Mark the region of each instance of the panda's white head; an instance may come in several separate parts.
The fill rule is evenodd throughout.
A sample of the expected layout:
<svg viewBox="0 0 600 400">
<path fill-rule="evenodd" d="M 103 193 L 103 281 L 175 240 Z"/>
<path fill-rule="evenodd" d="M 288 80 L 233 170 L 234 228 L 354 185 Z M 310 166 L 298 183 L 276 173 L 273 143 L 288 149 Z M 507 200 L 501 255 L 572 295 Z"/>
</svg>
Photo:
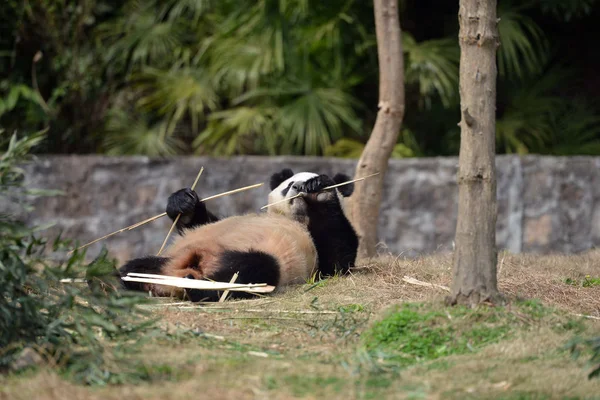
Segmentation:
<svg viewBox="0 0 600 400">
<path fill-rule="evenodd" d="M 310 172 L 302 172 L 294 174 L 291 169 L 285 169 L 280 172 L 272 175 L 270 181 L 270 187 L 271 191 L 268 196 L 268 204 L 272 203 L 293 197 L 298 194 L 298 190 L 305 182 L 320 175 Z M 354 184 L 348 184 L 335 189 L 336 195 L 340 201 L 340 205 L 343 209 L 343 197 L 348 197 L 354 192 Z M 269 207 L 268 212 L 273 212 L 286 215 L 290 214 L 290 202 L 282 202 L 273 206 Z M 342 174 L 337 174 L 332 178 L 335 184 L 345 182 L 350 180 L 349 176 Z"/>
</svg>

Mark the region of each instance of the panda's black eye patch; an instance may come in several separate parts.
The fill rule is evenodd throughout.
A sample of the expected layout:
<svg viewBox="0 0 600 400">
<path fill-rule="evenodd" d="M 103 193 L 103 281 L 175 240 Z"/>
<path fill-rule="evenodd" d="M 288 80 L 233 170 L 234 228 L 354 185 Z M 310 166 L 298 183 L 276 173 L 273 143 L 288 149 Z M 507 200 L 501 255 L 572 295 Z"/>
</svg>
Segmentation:
<svg viewBox="0 0 600 400">
<path fill-rule="evenodd" d="M 281 193 L 283 194 L 281 195 L 285 197 L 289 191 L 289 190 L 293 184 L 295 182 L 290 182 L 288 186 L 284 189 L 283 189 Z"/>
</svg>

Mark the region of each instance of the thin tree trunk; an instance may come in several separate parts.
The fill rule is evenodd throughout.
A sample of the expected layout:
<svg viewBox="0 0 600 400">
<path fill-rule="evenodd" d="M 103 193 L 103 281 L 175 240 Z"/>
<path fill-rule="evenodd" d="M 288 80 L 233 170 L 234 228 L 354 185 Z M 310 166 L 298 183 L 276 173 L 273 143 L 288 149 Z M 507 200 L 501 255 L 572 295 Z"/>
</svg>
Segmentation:
<svg viewBox="0 0 600 400">
<path fill-rule="evenodd" d="M 377 119 L 370 137 L 363 151 L 356 168 L 355 177 L 359 178 L 376 172 L 380 174 L 356 185 L 355 193 L 350 199 L 349 210 L 350 217 L 360 239 L 358 258 L 374 256 L 377 242 L 377 227 L 384 179 L 390 157 L 397 140 L 400 130 L 404 112 L 404 69 L 400 27 L 397 0 L 374 0 L 374 9 L 377 39 L 379 70 L 379 99 Z"/>
<path fill-rule="evenodd" d="M 485 301 L 495 302 L 501 299 L 497 287 L 496 216 L 495 126 L 496 82 L 497 73 L 496 64 L 496 52 L 499 45 L 496 12 L 496 0 L 459 0 L 459 38 L 461 53 L 460 61 L 461 137 L 458 176 L 458 215 L 455 239 L 454 272 L 451 296 L 447 300 L 449 304 L 467 304 L 473 306 Z"/>
</svg>

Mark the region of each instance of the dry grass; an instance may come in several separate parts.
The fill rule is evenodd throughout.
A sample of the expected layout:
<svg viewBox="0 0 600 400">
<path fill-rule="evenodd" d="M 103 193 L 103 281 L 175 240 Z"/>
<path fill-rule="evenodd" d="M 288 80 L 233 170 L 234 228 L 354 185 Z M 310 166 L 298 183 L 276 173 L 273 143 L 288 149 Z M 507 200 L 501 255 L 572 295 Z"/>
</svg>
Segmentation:
<svg viewBox="0 0 600 400">
<path fill-rule="evenodd" d="M 181 328 L 202 333 L 191 339 L 155 342 L 147 347 L 146 365 L 153 369 L 151 382 L 92 389 L 74 385 L 50 371 L 0 378 L 0 399 L 89 399 L 154 398 L 166 399 L 231 398 L 241 399 L 330 398 L 523 398 L 591 398 L 600 392 L 600 380 L 587 380 L 584 360 L 574 361 L 561 347 L 573 336 L 573 332 L 556 331 L 549 322 L 526 330 L 472 354 L 456 355 L 415 365 L 402 371 L 399 378 L 390 379 L 365 375 L 352 375 L 361 333 L 382 316 L 390 306 L 406 302 L 425 302 L 439 304 L 447 292 L 440 288 L 419 286 L 402 281 L 403 276 L 450 287 L 452 275 L 451 254 L 413 259 L 385 256 L 365 262 L 351 276 L 331 279 L 288 289 L 283 293 L 255 300 L 236 301 L 200 306 L 191 304 L 168 306 L 160 305 L 174 300 L 158 299 L 152 313 L 159 317 L 168 331 L 176 332 Z M 574 256 L 499 255 L 499 286 L 508 298 L 537 298 L 546 305 L 574 314 L 584 314 L 600 317 L 600 286 L 582 287 L 565 284 L 565 278 L 580 279 L 587 275 L 600 277 L 600 251 Z M 587 320 L 588 332 L 600 331 L 600 320 Z"/>
</svg>

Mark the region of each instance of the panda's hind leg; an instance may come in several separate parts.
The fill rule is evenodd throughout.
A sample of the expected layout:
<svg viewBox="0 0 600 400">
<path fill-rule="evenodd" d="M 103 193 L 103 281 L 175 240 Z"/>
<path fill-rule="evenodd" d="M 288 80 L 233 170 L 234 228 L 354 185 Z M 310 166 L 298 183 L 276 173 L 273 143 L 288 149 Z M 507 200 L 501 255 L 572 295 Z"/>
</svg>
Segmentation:
<svg viewBox="0 0 600 400">
<path fill-rule="evenodd" d="M 237 271 L 238 276 L 234 283 L 265 283 L 269 285 L 277 286 L 280 279 L 280 266 L 277 260 L 271 255 L 264 252 L 254 250 L 242 251 L 228 250 L 222 253 L 217 263 L 218 267 L 216 271 L 207 274 L 205 278 L 220 282 L 229 282 Z M 186 292 L 190 300 L 194 302 L 203 301 L 218 301 L 222 292 L 211 290 L 187 289 Z M 256 296 L 252 293 L 236 291 L 232 291 L 228 293 L 230 298 L 252 298 Z M 193 275 L 187 277 L 193 279 Z"/>
</svg>

